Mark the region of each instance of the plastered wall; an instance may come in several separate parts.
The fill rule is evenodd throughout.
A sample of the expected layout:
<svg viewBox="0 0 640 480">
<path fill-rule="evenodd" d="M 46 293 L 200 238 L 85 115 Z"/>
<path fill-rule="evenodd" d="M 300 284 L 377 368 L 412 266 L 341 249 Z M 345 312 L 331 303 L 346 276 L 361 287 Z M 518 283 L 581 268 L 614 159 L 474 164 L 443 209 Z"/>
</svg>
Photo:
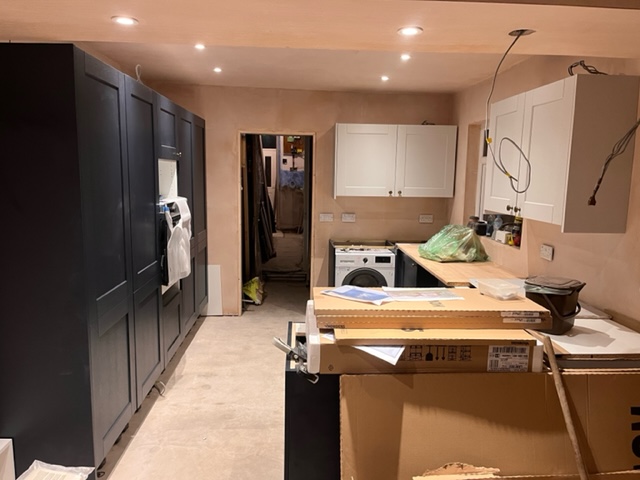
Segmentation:
<svg viewBox="0 0 640 480">
<path fill-rule="evenodd" d="M 221 266 L 222 310 L 225 315 L 238 315 L 241 310 L 240 190 L 239 141 L 241 132 L 258 133 L 310 134 L 315 136 L 313 176 L 313 212 L 311 276 L 311 286 L 328 285 L 327 254 L 329 239 L 388 239 L 414 241 L 427 239 L 449 221 L 449 199 L 376 198 L 333 198 L 335 123 L 366 123 L 419 124 L 425 121 L 440 124 L 452 124 L 453 96 L 444 94 L 401 95 L 391 94 L 368 94 L 218 87 L 183 87 L 168 85 L 152 85 L 155 89 L 206 119 L 206 149 L 209 264 Z M 434 214 L 433 225 L 418 224 L 418 216 L 422 213 Z M 356 213 L 357 223 L 341 223 L 340 218 L 342 212 Z M 334 213 L 334 223 L 319 223 L 319 213 Z"/>
<path fill-rule="evenodd" d="M 627 231 L 623 234 L 562 234 L 559 226 L 525 220 L 521 250 L 486 242 L 488 252 L 494 260 L 520 276 L 545 274 L 579 279 L 587 284 L 580 294 L 582 300 L 614 313 L 622 321 L 640 321 L 640 147 L 636 137 L 631 197 L 629 204 Z M 499 75 L 492 101 L 496 101 L 566 77 L 568 65 L 581 58 L 549 57 L 528 60 Z M 489 86 L 489 81 L 458 93 L 455 98 L 455 122 L 459 125 L 458 156 L 456 183 L 456 192 L 465 192 L 465 186 L 475 184 L 475 179 L 466 177 L 463 172 L 475 171 L 467 162 L 478 162 L 472 154 L 467 155 L 467 149 L 461 150 L 459 146 L 466 145 L 469 125 L 483 122 Z M 599 70 L 611 73 L 635 75 L 640 74 L 640 63 L 621 60 L 585 59 L 588 63 L 596 66 Z M 461 222 L 466 216 L 469 203 L 461 193 L 452 202 L 451 218 L 453 222 Z M 539 248 L 542 243 L 551 244 L 555 250 L 555 257 L 552 263 L 539 258 Z"/>
</svg>

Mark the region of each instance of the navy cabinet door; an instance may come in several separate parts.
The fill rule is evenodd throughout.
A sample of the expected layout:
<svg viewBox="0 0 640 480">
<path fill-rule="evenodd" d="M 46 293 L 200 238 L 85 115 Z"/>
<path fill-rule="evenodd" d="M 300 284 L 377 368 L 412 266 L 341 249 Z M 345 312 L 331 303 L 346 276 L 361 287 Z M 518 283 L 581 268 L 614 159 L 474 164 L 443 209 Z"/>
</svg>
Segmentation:
<svg viewBox="0 0 640 480">
<path fill-rule="evenodd" d="M 75 50 L 78 140 L 83 205 L 82 212 L 87 266 L 86 277 L 89 292 L 88 313 L 91 359 L 91 377 L 95 451 L 96 465 L 100 463 L 125 427 L 134 411 L 135 400 L 134 381 L 134 354 L 132 312 L 132 282 L 130 276 L 130 240 L 125 106 L 124 75 L 83 52 Z"/>
<path fill-rule="evenodd" d="M 155 93 L 156 101 L 157 134 L 158 150 L 158 157 L 166 159 L 173 160 L 177 160 L 178 148 L 177 128 L 178 122 L 178 115 L 179 107 L 165 97 Z"/>
<path fill-rule="evenodd" d="M 208 296 L 207 265 L 207 243 L 206 180 L 205 149 L 205 127 L 202 119 L 195 116 L 193 126 L 193 215 L 194 237 L 196 242 L 195 281 L 195 303 L 196 311 L 199 315 L 207 302 Z"/>
<path fill-rule="evenodd" d="M 157 203 L 158 198 L 157 161 L 154 150 L 154 96 L 152 90 L 129 77 L 125 77 L 127 128 L 127 145 L 129 176 L 129 192 L 132 253 L 132 274 L 134 294 L 134 309 L 136 402 L 136 406 L 139 407 L 164 368 L 162 341 L 162 326 L 160 322 L 160 280 L 159 245 Z"/>
</svg>

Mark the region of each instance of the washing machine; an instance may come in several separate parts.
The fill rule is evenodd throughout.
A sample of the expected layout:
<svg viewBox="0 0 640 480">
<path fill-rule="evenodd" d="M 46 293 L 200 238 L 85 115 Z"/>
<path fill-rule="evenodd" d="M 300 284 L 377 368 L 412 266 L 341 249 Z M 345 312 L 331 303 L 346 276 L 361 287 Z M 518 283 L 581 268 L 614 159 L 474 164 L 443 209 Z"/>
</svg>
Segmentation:
<svg viewBox="0 0 640 480">
<path fill-rule="evenodd" d="M 383 248 L 360 246 L 344 246 L 335 248 L 335 286 L 350 285 L 365 287 L 372 287 L 395 286 L 395 252 L 388 248 Z"/>
</svg>

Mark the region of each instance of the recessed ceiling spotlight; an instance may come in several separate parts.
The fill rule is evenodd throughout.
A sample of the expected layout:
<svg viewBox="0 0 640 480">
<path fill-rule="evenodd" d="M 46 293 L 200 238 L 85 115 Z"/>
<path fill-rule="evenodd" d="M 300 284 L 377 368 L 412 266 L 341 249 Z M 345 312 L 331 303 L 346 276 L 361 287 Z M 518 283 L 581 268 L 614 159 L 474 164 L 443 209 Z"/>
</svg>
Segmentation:
<svg viewBox="0 0 640 480">
<path fill-rule="evenodd" d="M 195 45 L 195 48 L 198 50 L 204 50 L 206 48 L 204 44 L 199 43 Z"/>
<path fill-rule="evenodd" d="M 132 17 L 122 16 L 115 16 L 111 17 L 112 21 L 121 25 L 130 26 L 131 26 L 135 25 L 139 23 L 138 20 Z"/>
<path fill-rule="evenodd" d="M 401 60 L 403 61 L 407 61 L 411 59 L 411 55 L 406 53 L 405 53 L 401 55 Z"/>
<path fill-rule="evenodd" d="M 387 82 L 389 79 L 389 77 L 385 75 L 384 75 L 380 77 L 383 82 Z"/>
<path fill-rule="evenodd" d="M 223 70 L 219 67 L 216 67 L 212 70 L 216 73 L 221 73 L 222 71 Z"/>
<path fill-rule="evenodd" d="M 406 26 L 408 27 L 403 27 L 398 30 L 398 33 L 404 36 L 413 36 L 421 34 L 423 31 L 422 27 L 417 26 Z"/>
</svg>

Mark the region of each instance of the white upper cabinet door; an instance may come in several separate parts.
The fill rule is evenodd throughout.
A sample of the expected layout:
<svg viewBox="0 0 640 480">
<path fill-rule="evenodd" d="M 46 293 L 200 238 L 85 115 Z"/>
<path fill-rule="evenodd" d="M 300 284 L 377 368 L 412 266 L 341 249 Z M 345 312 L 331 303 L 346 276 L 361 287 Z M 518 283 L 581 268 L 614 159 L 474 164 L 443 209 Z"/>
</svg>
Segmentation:
<svg viewBox="0 0 640 480">
<path fill-rule="evenodd" d="M 359 124 L 336 124 L 335 172 L 334 187 L 334 196 L 389 196 L 393 195 L 395 180 L 395 169 L 397 125 Z"/>
<path fill-rule="evenodd" d="M 485 187 L 484 208 L 492 212 L 515 214 L 514 209 L 517 205 L 517 191 L 522 183 L 520 177 L 520 163 L 521 153 L 515 145 L 522 146 L 522 132 L 524 113 L 525 94 L 521 94 L 498 102 L 492 105 L 489 124 L 489 136 L 492 140 L 489 146 L 487 156 L 487 170 Z M 508 172 L 513 178 L 509 178 L 502 170 Z"/>
<path fill-rule="evenodd" d="M 561 225 L 563 220 L 563 216 L 569 155 L 573 118 L 573 108 L 575 96 L 575 82 L 561 80 L 526 93 L 523 138 L 522 148 L 530 162 L 530 184 L 522 194 L 518 203 L 522 210 L 521 215 L 526 218 Z M 521 159 L 519 181 L 520 190 L 525 190 L 527 181 L 528 169 L 525 159 Z"/>
<path fill-rule="evenodd" d="M 405 197 L 453 197 L 456 152 L 457 126 L 425 125 L 398 125 L 398 132 L 396 163 L 396 177 L 394 195 Z"/>
</svg>

